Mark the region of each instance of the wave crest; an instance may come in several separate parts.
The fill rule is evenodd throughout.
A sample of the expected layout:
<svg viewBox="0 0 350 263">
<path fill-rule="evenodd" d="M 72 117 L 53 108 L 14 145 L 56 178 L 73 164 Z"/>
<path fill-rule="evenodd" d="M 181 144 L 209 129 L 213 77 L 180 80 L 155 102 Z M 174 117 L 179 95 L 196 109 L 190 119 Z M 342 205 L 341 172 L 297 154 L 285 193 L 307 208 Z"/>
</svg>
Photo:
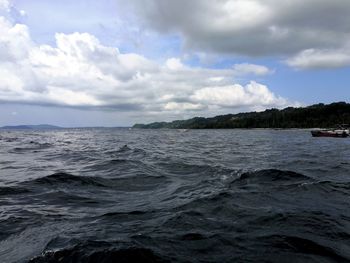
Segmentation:
<svg viewBox="0 0 350 263">
<path fill-rule="evenodd" d="M 286 183 L 298 183 L 311 180 L 311 178 L 305 175 L 291 171 L 286 171 L 275 169 L 268 169 L 264 170 L 259 170 L 257 171 L 244 173 L 240 175 L 238 179 L 235 180 L 231 183 L 249 183 L 268 184 L 277 183 L 281 184 Z"/>
<path fill-rule="evenodd" d="M 62 263 L 79 262 L 118 262 L 122 263 L 131 262 L 143 262 L 148 263 L 152 262 L 157 263 L 169 262 L 169 261 L 161 257 L 154 252 L 150 249 L 139 247 L 115 248 L 110 244 L 106 242 L 85 242 L 85 243 L 76 245 L 70 248 L 60 250 L 56 251 L 46 251 L 41 255 L 34 258 L 29 261 L 29 263 L 49 263 L 58 262 Z"/>
</svg>

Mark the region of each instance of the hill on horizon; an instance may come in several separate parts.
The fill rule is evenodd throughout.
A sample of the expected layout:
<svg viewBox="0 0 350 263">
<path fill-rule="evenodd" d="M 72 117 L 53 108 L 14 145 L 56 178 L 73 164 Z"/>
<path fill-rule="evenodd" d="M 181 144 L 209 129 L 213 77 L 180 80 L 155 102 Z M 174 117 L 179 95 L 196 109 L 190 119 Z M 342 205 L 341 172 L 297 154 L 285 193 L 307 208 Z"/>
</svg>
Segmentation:
<svg viewBox="0 0 350 263">
<path fill-rule="evenodd" d="M 326 104 L 321 103 L 305 107 L 296 108 L 290 107 L 281 110 L 275 109 L 268 109 L 262 112 L 251 112 L 221 115 L 209 118 L 197 117 L 186 120 L 177 120 L 170 122 L 156 122 L 148 124 L 135 124 L 132 128 L 151 129 L 158 129 L 162 128 L 177 129 L 208 129 L 243 128 L 313 128 L 317 127 L 322 128 L 328 128 L 336 126 L 337 124 L 350 123 L 350 104 L 345 102 L 334 102 L 336 103 Z"/>
</svg>

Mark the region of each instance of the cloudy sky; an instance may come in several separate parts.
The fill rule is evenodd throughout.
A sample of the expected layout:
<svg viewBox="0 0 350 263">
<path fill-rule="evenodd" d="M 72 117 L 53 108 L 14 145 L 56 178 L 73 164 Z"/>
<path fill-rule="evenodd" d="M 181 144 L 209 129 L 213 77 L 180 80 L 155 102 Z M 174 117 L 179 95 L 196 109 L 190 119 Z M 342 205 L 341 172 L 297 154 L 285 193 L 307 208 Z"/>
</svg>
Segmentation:
<svg viewBox="0 0 350 263">
<path fill-rule="evenodd" d="M 178 0 L 59 0 L 0 0 L 0 125 L 31 124 L 47 123 L 65 126 L 127 126 L 137 122 L 147 122 L 188 118 L 195 116 L 213 116 L 226 113 L 308 105 L 321 102 L 350 101 L 350 0 L 344 0 Z"/>
</svg>

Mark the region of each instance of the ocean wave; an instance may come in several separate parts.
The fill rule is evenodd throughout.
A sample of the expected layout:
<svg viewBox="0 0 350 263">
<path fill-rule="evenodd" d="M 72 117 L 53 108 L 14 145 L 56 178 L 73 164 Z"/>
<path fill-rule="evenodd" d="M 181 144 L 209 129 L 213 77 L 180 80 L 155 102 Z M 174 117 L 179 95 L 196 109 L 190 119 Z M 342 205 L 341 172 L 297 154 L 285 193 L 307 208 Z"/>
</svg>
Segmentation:
<svg viewBox="0 0 350 263">
<path fill-rule="evenodd" d="M 238 185 L 250 185 L 255 184 L 260 185 L 277 186 L 301 184 L 300 183 L 313 181 L 313 179 L 303 174 L 291 171 L 286 171 L 275 169 L 268 169 L 264 170 L 259 170 L 240 174 L 237 179 L 236 179 L 231 182 L 231 186 Z"/>
<path fill-rule="evenodd" d="M 13 153 L 21 153 L 35 151 L 33 152 L 47 149 L 54 147 L 54 145 L 50 143 L 41 143 L 33 141 L 30 141 L 29 144 L 31 146 L 21 147 L 15 147 L 8 152 Z"/>
<path fill-rule="evenodd" d="M 277 248 L 283 251 L 288 251 L 301 254 L 308 255 L 314 255 L 319 256 L 333 260 L 337 262 L 348 262 L 349 258 L 349 255 L 342 255 L 338 248 L 332 248 L 328 245 L 324 245 L 320 242 L 315 241 L 305 237 L 286 235 L 272 235 L 268 236 L 264 236 L 259 239 L 269 240 L 268 242 L 273 246 L 276 251 Z M 317 258 L 313 258 L 316 260 L 317 262 Z"/>
<path fill-rule="evenodd" d="M 33 186 L 38 185 L 56 189 L 61 187 L 65 189 L 69 188 L 79 190 L 79 187 L 93 187 L 100 188 L 108 190 L 123 191 L 146 191 L 155 189 L 163 185 L 167 182 L 167 178 L 164 176 L 155 176 L 142 173 L 134 172 L 132 176 L 120 176 L 118 175 L 106 177 L 88 176 L 75 175 L 63 172 L 59 172 L 50 175 L 23 182 L 22 184 L 26 186 Z"/>
<path fill-rule="evenodd" d="M 114 155 L 120 156 L 131 157 L 139 159 L 144 157 L 148 154 L 147 153 L 144 149 L 138 148 L 132 148 L 127 145 L 124 145 L 114 152 L 111 152 L 112 157 Z"/>
<path fill-rule="evenodd" d="M 331 140 L 313 141 L 308 132 L 300 131 L 194 130 L 186 134 L 171 130 L 152 131 L 119 129 L 73 129 L 65 131 L 0 133 L 0 201 L 2 209 L 0 213 L 0 261 L 5 262 L 135 262 L 307 262 L 348 262 L 350 258 L 349 202 L 350 186 L 348 159 L 350 153 L 347 140 L 337 141 Z M 18 138 L 12 142 L 6 142 L 11 137 Z"/>
<path fill-rule="evenodd" d="M 27 189 L 16 186 L 9 186 L 7 187 L 0 187 L 0 196 L 13 195 L 15 195 L 28 193 L 31 192 Z"/>
<path fill-rule="evenodd" d="M 326 180 L 328 181 L 320 181 L 308 183 L 304 183 L 299 186 L 301 187 L 310 190 L 324 190 L 325 192 L 332 193 L 332 192 L 337 193 L 342 193 L 347 195 L 349 193 L 350 187 L 350 182 L 338 182 L 332 181 Z"/>
<path fill-rule="evenodd" d="M 143 215 L 152 213 L 154 211 L 148 211 L 132 210 L 134 211 L 122 212 L 112 212 L 106 213 L 100 216 L 101 217 L 114 217 L 133 215 Z"/>
<path fill-rule="evenodd" d="M 53 251 L 45 251 L 40 256 L 32 258 L 28 263 L 54 263 L 58 262 L 62 263 L 81 262 L 114 262 L 127 263 L 131 262 L 160 263 L 171 262 L 168 260 L 163 258 L 150 249 L 136 246 L 114 248 L 113 245 L 107 242 L 98 242 L 85 242 L 69 248 Z"/>
<path fill-rule="evenodd" d="M 6 142 L 14 142 L 19 140 L 19 138 L 15 137 L 6 137 L 2 136 L 1 138 L 0 136 L 0 140 Z"/>
<path fill-rule="evenodd" d="M 53 185 L 57 186 L 61 184 L 67 184 L 71 185 L 73 184 L 97 186 L 98 187 L 108 187 L 109 183 L 107 179 L 99 178 L 101 177 L 80 176 L 74 175 L 67 173 L 62 172 L 58 172 L 47 176 L 35 179 L 31 181 L 27 181 L 26 183 L 31 183 L 43 185 Z"/>
</svg>

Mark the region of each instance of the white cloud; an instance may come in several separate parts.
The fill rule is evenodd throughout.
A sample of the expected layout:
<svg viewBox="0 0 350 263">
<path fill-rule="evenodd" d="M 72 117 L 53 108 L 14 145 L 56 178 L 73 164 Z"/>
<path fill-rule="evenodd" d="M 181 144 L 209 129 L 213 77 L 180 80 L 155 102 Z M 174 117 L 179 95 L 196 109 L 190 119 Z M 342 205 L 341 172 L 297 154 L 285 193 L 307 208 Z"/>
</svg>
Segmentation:
<svg viewBox="0 0 350 263">
<path fill-rule="evenodd" d="M 330 67 L 346 65 L 342 53 L 350 39 L 350 33 L 348 25 L 350 24 L 350 1 L 346 0 L 279 0 L 213 0 L 209 1 L 197 0 L 150 0 L 146 2 L 142 0 L 129 0 L 136 15 L 146 27 L 162 33 L 175 33 L 184 39 L 184 44 L 187 49 L 202 53 L 254 56 L 271 56 L 290 57 L 301 52 L 307 53 L 311 50 L 319 50 L 325 62 L 321 63 L 309 63 L 308 67 L 303 68 L 319 67 L 320 64 L 324 67 Z M 324 58 L 327 56 L 331 57 L 332 51 L 328 55 L 322 50 L 332 50 L 336 58 Z"/>
<path fill-rule="evenodd" d="M 187 68 L 184 66 L 179 58 L 171 58 L 166 61 L 166 66 L 171 70 L 183 70 Z"/>
<path fill-rule="evenodd" d="M 7 20 L 3 17 L 0 17 L 0 41 L 1 45 L 0 52 L 0 61 L 7 61 L 20 60 L 28 56 L 28 52 L 32 45 L 32 43 L 29 35 L 28 28 L 24 25 L 19 24 L 13 25 Z"/>
<path fill-rule="evenodd" d="M 0 101 L 25 103 L 43 105 L 50 105 L 112 109 L 145 114 L 180 114 L 200 111 L 204 115 L 213 113 L 211 109 L 235 108 L 240 107 L 246 109 L 258 107 L 280 107 L 291 105 L 288 101 L 273 94 L 266 86 L 253 82 L 244 87 L 237 84 L 233 86 L 234 77 L 249 74 L 262 75 L 267 74 L 271 71 L 263 66 L 248 64 L 241 64 L 229 69 L 211 69 L 184 65 L 179 58 L 171 58 L 162 63 L 157 63 L 140 55 L 132 53 L 122 53 L 116 48 L 105 46 L 94 36 L 87 33 L 55 34 L 56 46 L 34 44 L 30 37 L 27 26 L 12 23 L 1 17 L 0 22 Z"/>
<path fill-rule="evenodd" d="M 193 103 L 181 103 L 173 102 L 169 102 L 165 104 L 164 109 L 168 111 L 176 111 L 180 113 L 184 111 L 188 111 L 188 110 L 192 111 L 201 110 L 205 109 L 205 106 L 203 104 L 197 103 L 199 104 Z"/>
<path fill-rule="evenodd" d="M 275 95 L 264 85 L 251 81 L 248 85 L 244 86 L 238 84 L 225 86 L 213 87 L 209 87 L 197 90 L 192 97 L 194 101 L 204 102 L 210 105 L 223 106 L 221 107 L 251 106 L 256 105 L 254 106 L 277 107 L 282 107 L 288 104 L 286 99 L 279 97 Z"/>
<path fill-rule="evenodd" d="M 239 75 L 253 74 L 263 76 L 261 75 L 266 75 L 271 74 L 274 72 L 267 67 L 260 65 L 245 63 L 241 63 L 243 64 L 235 64 L 233 68 L 237 73 Z"/>
<path fill-rule="evenodd" d="M 335 68 L 349 66 L 350 64 L 350 50 L 342 49 L 335 50 L 317 49 L 309 49 L 301 52 L 295 56 L 289 59 L 285 62 L 290 66 L 299 69 L 307 69 L 328 68 Z"/>
<path fill-rule="evenodd" d="M 10 2 L 7 0 L 0 0 L 0 11 L 9 11 L 10 7 Z"/>
</svg>

